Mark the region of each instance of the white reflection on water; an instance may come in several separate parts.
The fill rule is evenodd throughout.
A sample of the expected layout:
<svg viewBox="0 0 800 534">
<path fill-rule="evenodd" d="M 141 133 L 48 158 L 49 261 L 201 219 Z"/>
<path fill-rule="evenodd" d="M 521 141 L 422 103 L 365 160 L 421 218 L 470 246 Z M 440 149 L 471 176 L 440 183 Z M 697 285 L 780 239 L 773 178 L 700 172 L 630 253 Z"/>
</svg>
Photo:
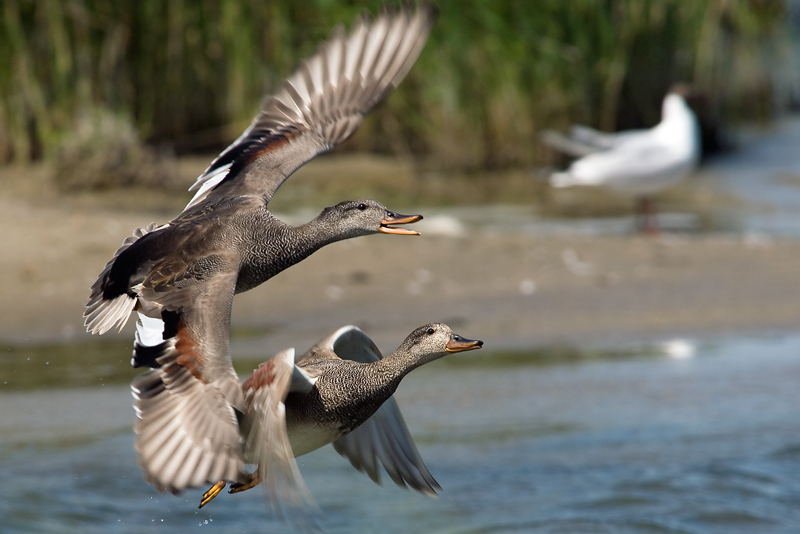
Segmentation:
<svg viewBox="0 0 800 534">
<path fill-rule="evenodd" d="M 409 375 L 396 396 L 431 471 L 445 489 L 438 500 L 395 488 L 391 481 L 379 488 L 328 448 L 300 459 L 301 469 L 324 515 L 328 532 L 436 532 L 447 533 L 512 532 L 608 532 L 755 533 L 800 532 L 800 336 L 723 341 L 699 345 L 696 358 L 647 357 L 563 365 L 476 365 L 432 364 Z M 286 531 L 269 517 L 258 491 L 237 495 L 222 495 L 202 511 L 195 509 L 202 489 L 176 496 L 158 494 L 142 480 L 134 455 L 129 391 L 123 385 L 93 389 L 13 392 L 0 395 L 0 512 L 2 532 L 188 532 L 192 531 L 245 532 Z"/>
</svg>

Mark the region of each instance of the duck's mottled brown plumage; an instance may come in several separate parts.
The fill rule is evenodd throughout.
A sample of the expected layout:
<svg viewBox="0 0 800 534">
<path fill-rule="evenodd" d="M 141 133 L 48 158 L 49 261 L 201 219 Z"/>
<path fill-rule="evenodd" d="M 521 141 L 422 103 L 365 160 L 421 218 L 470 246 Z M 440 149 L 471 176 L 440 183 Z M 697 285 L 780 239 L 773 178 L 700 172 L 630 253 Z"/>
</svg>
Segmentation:
<svg viewBox="0 0 800 534">
<path fill-rule="evenodd" d="M 122 327 L 136 304 L 154 318 L 163 309 L 174 311 L 190 306 L 200 292 L 234 293 L 251 289 L 325 245 L 340 240 L 385 230 L 397 216 L 373 201 L 354 201 L 329 208 L 308 224 L 292 228 L 271 215 L 266 206 L 279 187 L 299 167 L 320 153 L 330 150 L 354 133 L 366 114 L 398 84 L 412 66 L 427 39 L 434 17 L 431 5 L 382 12 L 374 21 L 360 19 L 348 35 L 341 28 L 272 95 L 266 98 L 250 127 L 208 167 L 191 189 L 199 189 L 183 213 L 162 227 L 141 229 L 125 241 L 93 285 L 84 316 L 88 332 L 103 333 L 116 326 Z M 221 279 L 234 283 L 224 288 Z M 194 335 L 204 334 L 197 328 Z"/>
<path fill-rule="evenodd" d="M 415 222 L 421 216 L 399 216 L 372 200 L 347 201 L 325 209 L 317 218 L 301 226 L 289 226 L 273 216 L 266 206 L 279 187 L 296 169 L 320 153 L 331 149 L 354 133 L 365 115 L 403 79 L 424 45 L 434 19 L 433 9 L 427 4 L 385 11 L 373 20 L 361 18 L 348 35 L 342 28 L 268 98 L 248 129 L 210 165 L 193 186 L 197 193 L 183 212 L 167 224 L 137 230 L 115 253 L 92 287 L 84 316 L 88 332 L 101 334 L 117 326 L 121 328 L 134 308 L 140 315 L 133 365 L 152 368 L 132 383 L 137 402 L 137 446 L 146 478 L 159 488 L 175 492 L 213 480 L 239 480 L 243 469 L 243 455 L 238 416 L 246 413 L 248 404 L 230 359 L 230 315 L 234 294 L 253 288 L 331 242 L 372 233 L 413 233 L 387 225 Z M 284 393 L 272 391 L 263 404 Z"/>
<path fill-rule="evenodd" d="M 414 369 L 448 353 L 480 348 L 482 342 L 463 339 L 444 324 L 433 323 L 419 328 L 410 334 L 395 352 L 384 358 L 371 340 L 357 327 L 343 327 L 317 344 L 295 362 L 293 350 L 283 352 L 262 364 L 242 385 L 243 406 L 237 409 L 242 444 L 239 471 L 220 478 L 217 490 L 227 482 L 245 483 L 249 479 L 243 468 L 244 463 L 259 464 L 254 480 L 267 480 L 266 489 L 274 501 L 297 505 L 310 499 L 294 458 L 330 443 L 358 469 L 365 471 L 374 481 L 379 482 L 378 464 L 382 465 L 393 482 L 432 495 L 440 488 L 419 455 L 392 396 L 404 376 Z M 166 440 L 156 430 L 170 424 L 161 420 L 173 413 L 165 408 L 175 405 L 180 394 L 174 388 L 162 387 L 162 382 L 176 379 L 166 375 L 168 369 L 152 369 L 135 384 L 134 393 L 139 416 L 137 445 L 142 466 L 150 479 L 157 480 L 165 487 L 175 487 L 174 481 L 165 479 L 152 466 L 147 452 L 155 450 L 151 444 Z M 192 454 L 205 443 L 204 430 L 198 425 L 183 426 L 188 444 L 175 444 L 176 449 Z M 188 402 L 202 392 L 194 379 L 186 386 Z M 162 342 L 164 353 L 158 361 L 170 361 L 171 344 Z M 204 477 L 189 469 L 181 475 L 188 480 L 198 480 Z M 206 449 L 207 464 L 214 464 L 214 450 Z M 136 351 L 153 349 L 137 342 Z M 231 450 L 226 448 L 219 458 L 228 458 Z M 176 465 L 194 465 L 177 458 Z M 155 429 L 151 433 L 140 429 Z"/>
</svg>

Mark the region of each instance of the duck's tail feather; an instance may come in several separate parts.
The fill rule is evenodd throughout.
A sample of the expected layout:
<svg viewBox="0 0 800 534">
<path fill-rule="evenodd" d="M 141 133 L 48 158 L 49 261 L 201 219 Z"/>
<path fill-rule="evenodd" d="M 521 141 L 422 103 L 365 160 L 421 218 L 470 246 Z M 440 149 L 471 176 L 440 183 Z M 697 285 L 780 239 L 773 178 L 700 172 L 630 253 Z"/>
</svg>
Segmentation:
<svg viewBox="0 0 800 534">
<path fill-rule="evenodd" d="M 130 296 L 125 293 L 113 299 L 107 300 L 102 300 L 102 292 L 99 299 L 91 299 L 86 305 L 86 310 L 84 314 L 87 331 L 93 334 L 103 334 L 118 325 L 121 331 L 136 303 L 136 298 Z"/>
<path fill-rule="evenodd" d="M 137 300 L 136 296 L 131 296 L 127 291 L 109 298 L 104 294 L 113 265 L 120 255 L 143 236 L 159 228 L 154 222 L 144 228 L 140 228 L 134 231 L 133 235 L 126 238 L 102 271 L 91 288 L 90 296 L 85 306 L 84 317 L 87 331 L 93 334 L 103 334 L 116 326 L 121 330 L 126 323 L 130 313 L 134 309 Z"/>
</svg>

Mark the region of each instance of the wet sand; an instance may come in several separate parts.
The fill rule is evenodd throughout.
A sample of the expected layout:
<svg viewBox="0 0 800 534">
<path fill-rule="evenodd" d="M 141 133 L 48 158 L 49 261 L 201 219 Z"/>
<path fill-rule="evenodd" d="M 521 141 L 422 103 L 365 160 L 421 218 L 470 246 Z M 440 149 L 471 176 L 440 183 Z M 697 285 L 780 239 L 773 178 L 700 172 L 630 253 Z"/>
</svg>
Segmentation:
<svg viewBox="0 0 800 534">
<path fill-rule="evenodd" d="M 445 321 L 465 336 L 483 339 L 492 349 L 511 349 L 558 343 L 603 343 L 621 340 L 656 340 L 670 337 L 796 331 L 800 322 L 800 241 L 744 238 L 715 235 L 667 235 L 654 239 L 638 236 L 594 237 L 514 234 L 494 235 L 475 230 L 457 238 L 430 232 L 418 237 L 378 235 L 330 245 L 252 292 L 237 296 L 233 307 L 234 354 L 259 357 L 293 345 L 301 350 L 343 324 L 358 324 L 386 350 L 393 349 L 412 328 L 431 321 Z M 6 252 L 0 258 L 0 343 L 36 343 L 48 341 L 89 341 L 80 317 L 91 284 L 119 244 L 135 227 L 168 220 L 186 200 L 165 199 L 160 207 L 137 211 L 119 197 L 117 203 L 49 194 L 39 195 L 34 180 L 8 188 L 0 194 L 0 223 Z M 120 336 L 130 339 L 134 323 L 130 320 Z M 11 170 L 1 172 L 6 184 Z"/>
</svg>

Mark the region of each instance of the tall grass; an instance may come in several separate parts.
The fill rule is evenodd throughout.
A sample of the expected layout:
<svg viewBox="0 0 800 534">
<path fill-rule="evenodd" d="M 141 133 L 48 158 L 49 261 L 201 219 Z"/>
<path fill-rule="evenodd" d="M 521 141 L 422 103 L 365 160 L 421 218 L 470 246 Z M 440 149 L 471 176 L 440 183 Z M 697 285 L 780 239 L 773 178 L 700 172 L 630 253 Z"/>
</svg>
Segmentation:
<svg viewBox="0 0 800 534">
<path fill-rule="evenodd" d="M 513 0 L 436 0 L 441 14 L 428 46 L 407 79 L 350 144 L 348 148 L 417 155 L 448 168 L 491 168 L 542 163 L 547 156 L 535 141 L 537 131 L 582 121 L 608 130 L 652 124 L 658 120 L 659 103 L 668 86 L 676 80 L 690 81 L 711 96 L 711 112 L 724 118 L 768 117 L 793 102 L 798 84 L 786 6 L 781 1 L 675 0 L 542 0 L 527 3 Z M 0 10 L 0 162 L 24 162 L 55 157 L 80 124 L 109 112 L 131 123 L 140 138 L 154 145 L 168 145 L 179 152 L 217 149 L 235 137 L 250 121 L 264 92 L 270 90 L 340 22 L 350 23 L 364 9 L 376 12 L 383 3 L 377 0 L 172 0 L 168 2 L 97 0 L 3 0 Z"/>
</svg>

